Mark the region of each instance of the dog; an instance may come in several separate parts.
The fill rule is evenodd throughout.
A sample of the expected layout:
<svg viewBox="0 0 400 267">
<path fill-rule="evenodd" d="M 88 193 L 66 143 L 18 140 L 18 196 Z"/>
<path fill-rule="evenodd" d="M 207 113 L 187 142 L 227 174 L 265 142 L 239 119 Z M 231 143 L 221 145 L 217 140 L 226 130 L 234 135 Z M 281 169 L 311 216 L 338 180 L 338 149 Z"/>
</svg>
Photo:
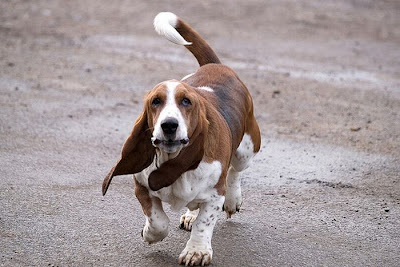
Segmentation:
<svg viewBox="0 0 400 267">
<path fill-rule="evenodd" d="M 168 235 L 169 219 L 163 209 L 162 202 L 168 202 L 175 211 L 187 207 L 187 212 L 180 218 L 180 227 L 191 232 L 191 236 L 178 259 L 178 264 L 195 265 L 207 265 L 211 263 L 213 252 L 211 241 L 218 214 L 223 209 L 229 218 L 240 209 L 242 202 L 241 188 L 239 173 L 247 168 L 251 160 L 260 149 L 261 139 L 260 131 L 254 115 L 253 102 L 249 91 L 233 70 L 222 64 L 213 50 L 197 32 L 173 13 L 161 12 L 154 18 L 154 27 L 157 32 L 173 43 L 184 46 L 194 55 L 200 66 L 198 70 L 180 80 L 170 80 L 159 83 L 145 97 L 143 111 L 137 119 L 130 135 L 124 143 L 120 159 L 104 179 L 102 189 L 103 195 L 105 195 L 113 177 L 119 175 L 134 174 L 135 194 L 142 207 L 146 220 L 141 237 L 150 244 L 163 240 Z"/>
</svg>

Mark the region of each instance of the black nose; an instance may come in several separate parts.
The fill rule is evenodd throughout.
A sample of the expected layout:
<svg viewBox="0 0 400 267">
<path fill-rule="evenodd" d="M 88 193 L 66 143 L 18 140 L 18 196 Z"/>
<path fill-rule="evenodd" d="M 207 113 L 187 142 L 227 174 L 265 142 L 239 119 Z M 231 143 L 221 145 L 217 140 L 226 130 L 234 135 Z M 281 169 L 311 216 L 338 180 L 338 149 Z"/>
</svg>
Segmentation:
<svg viewBox="0 0 400 267">
<path fill-rule="evenodd" d="M 164 133 L 169 135 L 174 134 L 175 134 L 177 129 L 179 125 L 177 120 L 173 118 L 172 118 L 165 120 L 161 125 L 161 127 Z"/>
</svg>

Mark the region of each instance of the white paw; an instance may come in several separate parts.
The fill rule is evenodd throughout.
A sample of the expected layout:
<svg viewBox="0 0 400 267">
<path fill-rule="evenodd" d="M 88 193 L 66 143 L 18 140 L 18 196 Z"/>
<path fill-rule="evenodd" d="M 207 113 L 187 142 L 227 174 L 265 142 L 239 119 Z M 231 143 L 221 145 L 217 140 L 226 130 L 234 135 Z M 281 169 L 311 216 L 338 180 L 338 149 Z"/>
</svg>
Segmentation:
<svg viewBox="0 0 400 267">
<path fill-rule="evenodd" d="M 202 266 L 209 265 L 212 259 L 212 256 L 213 252 L 211 246 L 210 248 L 202 249 L 197 248 L 193 247 L 188 249 L 187 247 L 182 251 L 179 257 L 178 262 L 180 264 L 184 264 L 187 266 L 191 266 L 200 265 Z"/>
<path fill-rule="evenodd" d="M 143 229 L 141 235 L 142 233 L 143 240 L 148 243 L 151 244 L 161 241 L 168 235 L 168 227 L 165 227 L 165 228 L 161 230 L 157 230 L 153 228 L 148 224 L 146 222 L 146 224 Z"/>
<path fill-rule="evenodd" d="M 181 216 L 180 221 L 180 228 L 185 230 L 190 231 L 192 230 L 192 226 L 198 215 L 199 211 L 198 209 L 196 210 L 191 211 L 188 209 L 186 213 Z"/>
<path fill-rule="evenodd" d="M 225 201 L 223 207 L 223 211 L 225 211 L 227 215 L 228 218 L 232 218 L 230 217 L 237 212 L 239 212 L 242 204 L 243 200 L 241 193 L 242 192 L 233 192 L 236 194 L 226 194 Z"/>
</svg>

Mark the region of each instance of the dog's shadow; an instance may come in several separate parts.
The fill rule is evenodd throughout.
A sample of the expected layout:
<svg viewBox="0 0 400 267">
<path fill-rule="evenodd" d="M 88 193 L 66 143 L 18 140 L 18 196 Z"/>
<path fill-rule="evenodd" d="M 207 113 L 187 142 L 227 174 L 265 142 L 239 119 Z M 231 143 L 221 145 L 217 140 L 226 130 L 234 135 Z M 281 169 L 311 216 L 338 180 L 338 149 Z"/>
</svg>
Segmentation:
<svg viewBox="0 0 400 267">
<path fill-rule="evenodd" d="M 147 254 L 145 257 L 150 262 L 145 266 L 179 266 L 178 263 L 178 255 L 173 255 L 171 251 L 164 250 L 158 249 L 160 250 L 153 251 Z"/>
<path fill-rule="evenodd" d="M 214 252 L 213 263 L 214 266 L 225 266 L 229 263 L 230 266 L 263 266 L 266 262 L 262 262 L 263 254 L 270 252 L 265 238 L 266 232 L 261 230 L 260 226 L 251 222 L 243 221 L 244 216 L 236 221 L 235 219 L 223 221 L 216 229 L 216 233 L 214 234 L 213 243 Z"/>
<path fill-rule="evenodd" d="M 210 266 L 225 266 L 229 263 L 230 266 L 249 266 L 249 259 L 251 259 L 251 266 L 263 263 L 257 261 L 262 259 L 261 253 L 268 253 L 268 247 L 264 237 L 260 235 L 260 229 L 255 229 L 252 223 L 221 219 L 215 228 L 212 242 L 213 250 L 213 259 Z M 183 249 L 191 233 L 178 229 L 171 230 L 170 235 L 155 249 L 144 256 L 153 266 L 179 266 L 177 260 L 181 249 Z M 175 255 L 176 248 L 180 249 Z"/>
</svg>

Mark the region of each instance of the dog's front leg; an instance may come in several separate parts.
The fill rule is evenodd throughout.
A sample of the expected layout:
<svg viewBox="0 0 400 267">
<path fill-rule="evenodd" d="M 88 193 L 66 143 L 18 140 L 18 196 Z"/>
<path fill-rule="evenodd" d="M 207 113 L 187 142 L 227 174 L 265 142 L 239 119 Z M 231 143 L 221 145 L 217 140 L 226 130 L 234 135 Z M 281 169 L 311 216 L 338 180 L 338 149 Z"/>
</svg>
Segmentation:
<svg viewBox="0 0 400 267">
<path fill-rule="evenodd" d="M 150 244 L 155 243 L 164 239 L 168 235 L 169 219 L 165 213 L 163 209 L 161 200 L 159 198 L 151 197 L 150 196 L 147 188 L 138 183 L 135 178 L 135 194 L 139 201 L 142 207 L 144 213 L 146 217 L 146 222 L 144 227 L 142 231 L 142 236 L 144 240 Z"/>
<path fill-rule="evenodd" d="M 202 266 L 210 264 L 212 257 L 213 252 L 211 242 L 214 227 L 216 223 L 218 214 L 224 202 L 224 196 L 214 196 L 210 202 L 202 203 L 199 208 L 199 213 L 196 219 L 193 224 L 190 238 L 187 243 L 185 248 L 180 255 L 178 260 L 179 264 L 184 264 L 192 266 L 195 265 L 202 265 Z"/>
</svg>

